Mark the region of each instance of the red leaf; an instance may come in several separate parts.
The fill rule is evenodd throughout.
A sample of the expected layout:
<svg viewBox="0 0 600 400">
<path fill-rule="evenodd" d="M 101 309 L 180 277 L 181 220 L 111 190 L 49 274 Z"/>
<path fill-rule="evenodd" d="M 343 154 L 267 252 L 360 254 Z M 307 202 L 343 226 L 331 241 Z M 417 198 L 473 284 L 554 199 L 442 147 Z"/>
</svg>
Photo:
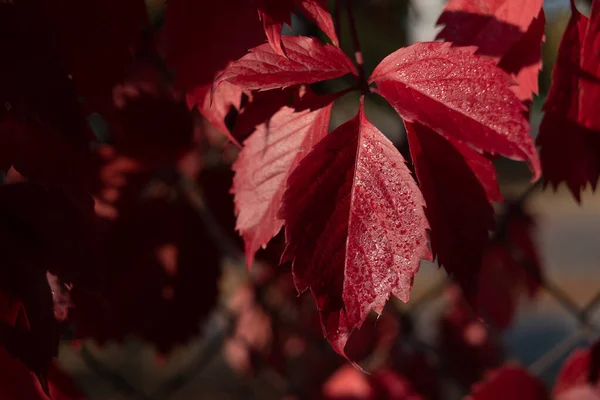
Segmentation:
<svg viewBox="0 0 600 400">
<path fill-rule="evenodd" d="M 401 327 L 396 315 L 389 313 L 379 315 L 370 314 L 360 328 L 353 331 L 344 349 L 347 357 L 351 360 L 358 362 L 366 360 L 370 355 L 391 349 L 399 340 L 400 331 Z"/>
<path fill-rule="evenodd" d="M 431 42 L 416 44 L 399 50 L 386 57 L 376 68 L 369 81 L 376 83 L 382 96 L 386 98 L 407 122 L 419 122 L 445 137 L 467 144 L 478 151 L 501 155 L 513 159 L 528 162 L 536 180 L 540 177 L 541 171 L 537 154 L 529 132 L 529 126 L 523 115 L 525 108 L 510 89 L 511 78 L 489 60 L 473 55 L 471 48 L 453 48 L 448 44 Z"/>
<path fill-rule="evenodd" d="M 373 399 L 402 400 L 424 400 L 424 397 L 417 393 L 416 394 L 411 382 L 404 376 L 390 369 L 382 369 L 373 374 L 371 380 L 371 384 L 373 388 Z"/>
<path fill-rule="evenodd" d="M 3 255 L 0 272 L 0 296 L 2 315 L 0 326 L 0 342 L 10 354 L 18 358 L 32 371 L 36 373 L 47 391 L 45 375 L 52 359 L 58 352 L 58 327 L 53 298 L 46 271 L 59 276 L 63 281 L 74 282 L 88 288 L 93 287 L 97 279 L 95 264 L 96 257 L 94 232 L 92 203 L 84 204 L 73 203 L 61 193 L 28 183 L 19 183 L 0 186 L 0 251 Z"/>
<path fill-rule="evenodd" d="M 0 375 L 0 397 L 9 400 L 85 400 L 86 398 L 75 385 L 71 378 L 62 371 L 55 365 L 51 366 L 49 374 L 49 397 L 45 394 L 43 389 L 32 373 L 19 361 L 8 354 L 4 349 L 0 347 L 0 368 L 3 372 Z"/>
<path fill-rule="evenodd" d="M 281 38 L 281 31 L 284 24 L 291 25 L 291 15 L 294 11 L 296 7 L 311 21 L 317 25 L 331 40 L 334 45 L 339 47 L 339 43 L 332 18 L 329 12 L 327 0 L 263 0 L 259 6 L 259 13 L 263 22 L 263 26 L 269 42 L 273 48 L 278 54 L 285 55 L 282 45 Z"/>
<path fill-rule="evenodd" d="M 445 25 L 437 38 L 449 41 L 458 46 L 477 46 L 477 54 L 492 57 L 497 61 L 505 55 L 516 43 L 520 41 L 528 30 L 534 19 L 539 14 L 542 7 L 543 0 L 536 0 L 524 2 L 519 0 L 493 0 L 489 1 L 473 0 L 451 0 L 446 5 L 442 14 L 437 22 L 438 25 Z"/>
<path fill-rule="evenodd" d="M 595 72 L 599 72 L 597 62 L 599 54 L 598 52 L 600 48 L 600 2 L 597 0 L 592 0 L 592 5 L 589 19 L 590 23 L 587 28 L 585 40 L 583 46 L 583 65 L 585 70 L 592 71 L 594 70 L 589 68 L 595 68 Z"/>
<path fill-rule="evenodd" d="M 513 76 L 518 85 L 514 89 L 518 97 L 523 101 L 531 101 L 534 94 L 538 95 L 539 89 L 538 80 L 539 72 L 542 67 L 541 48 L 541 44 L 544 38 L 545 22 L 545 17 L 544 10 L 540 9 L 539 15 L 534 19 L 526 33 L 521 38 L 499 61 L 498 66 Z"/>
<path fill-rule="evenodd" d="M 579 88 L 581 56 L 583 43 L 587 29 L 589 20 L 577 10 L 573 3 L 571 8 L 572 14 L 564 33 L 558 51 L 557 59 L 552 74 L 552 84 L 543 108 L 547 115 L 549 114 L 560 115 L 569 119 L 574 122 L 578 122 L 579 110 L 579 103 L 577 100 L 577 92 Z"/>
<path fill-rule="evenodd" d="M 226 67 L 227 63 L 237 59 L 246 53 L 247 49 L 264 42 L 264 34 L 259 20 L 254 2 L 241 0 L 200 1 L 194 0 L 170 0 L 167 5 L 164 31 L 167 49 L 167 62 L 169 67 L 176 71 L 176 81 L 177 85 L 189 90 L 210 83 L 217 72 Z"/>
<path fill-rule="evenodd" d="M 266 123 L 268 124 L 271 117 L 282 108 L 286 106 L 290 107 L 297 111 L 311 110 L 312 111 L 320 109 L 329 105 L 339 98 L 344 92 L 335 93 L 320 95 L 315 94 L 308 86 L 296 86 L 280 90 L 278 89 L 263 91 L 252 91 L 250 98 L 244 105 L 233 123 L 234 127 L 233 134 L 236 139 L 242 139 L 248 137 L 255 129 L 259 125 Z"/>
<path fill-rule="evenodd" d="M 73 83 L 64 72 L 63 64 L 54 39 L 54 33 L 48 24 L 47 16 L 39 2 L 0 2 L 0 46 L 2 50 L 4 62 L 0 64 L 0 100 L 3 104 L 0 116 L 7 112 L 20 121 L 33 121 L 47 123 L 70 139 L 88 140 L 85 134 L 85 121 L 80 112 L 80 107 Z"/>
<path fill-rule="evenodd" d="M 575 197 L 579 199 L 580 193 L 589 183 L 594 188 L 600 175 L 600 142 L 598 133 L 585 128 L 579 124 L 580 106 L 578 99 L 580 79 L 580 73 L 579 69 L 582 45 L 589 20 L 575 9 L 572 5 L 572 15 L 561 42 L 553 72 L 552 84 L 544 106 L 545 113 L 541 124 L 537 142 L 541 146 L 540 153 L 546 181 L 555 188 L 562 182 L 566 182 Z"/>
<path fill-rule="evenodd" d="M 87 398 L 77 386 L 71 377 L 64 372 L 54 363 L 51 367 L 49 373 L 49 382 L 50 396 L 52 400 L 84 400 Z"/>
<path fill-rule="evenodd" d="M 417 393 L 421 394 L 425 398 L 431 400 L 439 400 L 441 397 L 442 385 L 441 372 L 437 360 L 424 350 L 418 350 L 408 347 L 395 360 L 397 371 L 407 378 Z"/>
<path fill-rule="evenodd" d="M 248 268 L 252 265 L 255 253 L 262 245 L 263 249 L 271 238 L 277 234 L 283 225 L 283 220 L 277 218 L 288 177 L 304 156 L 327 134 L 331 109 L 330 105 L 319 110 L 295 112 L 292 108 L 286 107 L 282 109 L 273 116 L 268 124 L 263 124 L 244 142 L 244 146 L 233 166 L 235 173 L 232 190 L 235 196 L 237 219 L 237 229 L 244 238 Z"/>
<path fill-rule="evenodd" d="M 14 358 L 0 346 L 0 368 L 3 372 L 0 375 L 0 397 L 12 400 L 48 400 L 49 398 L 44 394 L 39 382 L 37 382 L 35 376 L 18 360 Z"/>
<path fill-rule="evenodd" d="M 254 131 L 257 126 L 268 122 L 271 117 L 283 107 L 292 105 L 299 92 L 298 87 L 294 87 L 281 90 L 276 89 L 265 91 L 258 91 L 252 92 L 250 100 L 246 103 L 241 111 L 235 119 L 233 136 L 237 138 L 245 138 Z"/>
<path fill-rule="evenodd" d="M 124 79 L 135 48 L 142 36 L 142 27 L 147 17 L 144 0 L 95 0 L 82 2 L 77 0 L 44 0 L 45 11 L 58 38 L 58 43 L 66 71 L 71 76 L 80 96 L 85 97 L 86 102 L 103 101 L 110 101 L 113 86 Z"/>
<path fill-rule="evenodd" d="M 540 148 L 540 154 L 543 167 L 545 180 L 556 189 L 561 182 L 565 182 L 575 198 L 580 202 L 580 193 L 589 185 L 595 190 L 600 174 L 600 136 L 597 131 L 591 131 L 574 122 L 568 120 L 566 116 L 560 116 L 561 110 L 547 110 L 540 126 L 540 132 L 536 141 Z"/>
<path fill-rule="evenodd" d="M 284 24 L 291 25 L 291 14 L 294 8 L 293 3 L 285 1 L 280 1 L 274 0 L 268 6 L 268 11 L 259 8 L 259 14 L 260 18 L 263 23 L 263 28 L 270 44 L 275 52 L 281 55 L 286 55 L 282 47 L 281 37 L 281 33 Z M 282 6 L 282 10 L 278 8 Z"/>
<path fill-rule="evenodd" d="M 343 365 L 334 372 L 328 379 L 323 386 L 322 390 L 323 394 L 323 400 L 421 400 L 424 398 L 416 393 L 413 388 L 410 381 L 404 376 L 390 369 L 383 368 L 378 370 L 372 375 L 365 374 L 348 365 Z"/>
<path fill-rule="evenodd" d="M 113 92 L 115 99 L 115 108 L 108 121 L 112 124 L 112 143 L 115 149 L 121 154 L 134 159 L 149 168 L 159 168 L 172 165 L 191 148 L 193 135 L 193 119 L 184 102 L 178 98 L 173 91 L 159 87 L 155 82 L 144 82 L 140 84 L 127 82 L 123 85 L 116 86 Z"/>
<path fill-rule="evenodd" d="M 585 397 L 576 397 L 576 393 L 585 393 L 586 391 L 592 395 L 588 398 L 595 398 L 600 395 L 600 388 L 598 384 L 599 353 L 600 347 L 597 341 L 590 348 L 574 350 L 563 365 L 555 381 L 552 393 L 555 398 L 559 399 L 563 399 L 587 398 Z"/>
<path fill-rule="evenodd" d="M 310 288 L 316 300 L 326 337 L 338 353 L 344 354 L 344 346 L 352 330 L 362 324 L 371 309 L 381 313 L 385 303 L 391 294 L 406 302 L 421 259 L 430 259 L 431 255 L 427 245 L 426 230 L 428 226 L 423 209 L 424 201 L 401 156 L 389 140 L 366 119 L 361 105 L 358 115 L 328 135 L 314 147 L 290 176 L 280 215 L 285 220 L 287 245 L 283 260 L 291 260 L 296 287 L 300 293 Z"/>
<path fill-rule="evenodd" d="M 10 117 L 5 120 L 0 120 L 0 142 L 2 166 L 6 172 L 11 165 L 21 174 L 33 182 L 47 186 L 61 188 L 70 192 L 77 192 L 83 195 L 89 190 L 93 175 L 93 168 L 89 150 L 79 138 L 69 138 L 64 132 L 53 128 L 48 124 L 22 123 Z"/>
<path fill-rule="evenodd" d="M 102 279 L 99 283 L 100 290 L 96 293 L 81 292 L 75 285 L 71 295 L 74 306 L 70 313 L 76 335 L 80 337 L 90 337 L 102 342 L 108 340 L 122 340 L 129 335 L 135 335 L 156 345 L 159 351 L 166 352 L 176 344 L 183 343 L 198 332 L 202 318 L 212 309 L 216 298 L 219 260 L 218 250 L 207 233 L 200 218 L 186 198 L 165 182 L 150 180 L 150 173 L 125 176 L 128 184 L 119 188 L 107 188 L 104 193 L 116 192 L 101 198 L 107 202 L 113 198 L 115 211 L 112 219 L 104 221 L 106 226 L 100 242 L 101 248 Z"/>
<path fill-rule="evenodd" d="M 285 56 L 277 53 L 268 43 L 249 50 L 248 54 L 231 64 L 215 81 L 215 88 L 222 82 L 229 82 L 245 90 L 264 90 L 288 87 L 301 84 L 307 84 L 340 77 L 350 73 L 357 75 L 354 64 L 342 50 L 334 46 L 323 44 L 316 39 L 308 37 L 290 36 L 281 38 L 286 52 Z"/>
<path fill-rule="evenodd" d="M 489 240 L 489 231 L 495 227 L 494 211 L 482 185 L 459 149 L 469 155 L 473 166 L 482 166 L 476 170 L 482 172 L 481 177 L 493 187 L 492 196 L 499 196 L 495 175 L 491 162 L 467 147 L 457 142 L 450 142 L 419 123 L 406 123 L 411 154 L 421 189 L 427 205 L 425 212 L 431 227 L 431 244 L 434 256 L 445 269 L 458 280 L 471 302 L 477 287 L 477 279 L 480 269 L 484 250 Z"/>
<path fill-rule="evenodd" d="M 532 237 L 533 219 L 518 207 L 509 210 L 505 218 L 505 225 L 490 248 L 486 251 L 479 280 L 479 286 L 477 300 L 478 311 L 498 329 L 503 330 L 510 326 L 522 294 L 524 293 L 531 298 L 535 296 L 542 283 L 542 270 L 536 246 Z"/>
<path fill-rule="evenodd" d="M 529 374 L 524 368 L 517 366 L 504 366 L 490 372 L 485 380 L 474 385 L 470 399 L 475 400 L 503 400 L 507 399 L 522 400 L 544 400 L 548 399 L 548 394 L 542 382 L 537 378 Z"/>
<path fill-rule="evenodd" d="M 600 2 L 595 0 L 592 5 L 589 22 L 585 36 L 582 44 L 581 61 L 581 83 L 579 103 L 580 103 L 580 119 L 583 126 L 596 131 L 600 131 L 600 116 L 597 110 L 600 103 Z"/>
<path fill-rule="evenodd" d="M 329 37 L 334 45 L 339 47 L 339 40 L 336 33 L 334 23 L 331 14 L 330 14 L 327 0 L 295 0 L 297 6 L 308 19 L 313 22 Z"/>
<path fill-rule="evenodd" d="M 471 170 L 476 177 L 483 188 L 490 203 L 491 202 L 502 202 L 503 199 L 497 179 L 497 173 L 492 162 L 487 158 L 478 153 L 469 147 L 457 141 L 449 141 L 460 153 Z"/>
<path fill-rule="evenodd" d="M 91 286 L 96 279 L 94 267 L 95 237 L 95 223 L 91 198 L 84 199 L 88 201 L 75 202 L 60 191 L 49 189 L 30 183 L 18 183 L 0 186 L 0 207 L 3 217 L 0 221 L 1 248 L 5 251 L 2 265 L 5 269 L 31 267 L 41 272 L 46 281 L 46 270 L 66 281 Z"/>
<path fill-rule="evenodd" d="M 73 286 L 64 283 L 55 275 L 47 271 L 46 277 L 52 293 L 54 317 L 59 322 L 67 321 L 69 309 L 72 306 L 70 298 L 70 290 Z"/>
<path fill-rule="evenodd" d="M 460 46 L 477 46 L 476 54 L 491 57 L 504 70 L 513 76 L 518 85 L 514 89 L 518 97 L 523 101 L 528 102 L 532 100 L 532 93 L 538 93 L 538 75 L 542 65 L 541 56 L 541 45 L 544 35 L 545 19 L 541 0 L 522 2 L 518 0 L 499 0 L 485 1 L 463 0 L 451 0 L 446 6 L 437 23 L 446 25 L 437 38 L 444 39 Z"/>
<path fill-rule="evenodd" d="M 4 349 L 13 357 L 17 358 L 32 372 L 36 375 L 44 390 L 48 392 L 46 375 L 53 358 L 57 356 L 59 335 L 57 322 L 54 318 L 51 293 L 44 273 L 38 270 L 26 269 L 24 268 L 13 276 L 2 270 L 2 292 L 6 291 L 7 296 L 3 292 L 0 296 L 3 302 L 7 297 L 10 301 L 21 305 L 16 321 L 0 321 L 0 347 Z"/>
<path fill-rule="evenodd" d="M 211 84 L 200 86 L 188 91 L 187 96 L 187 104 L 190 109 L 196 107 L 199 113 L 224 134 L 235 144 L 241 147 L 238 141 L 230 131 L 227 120 L 231 112 L 240 110 L 243 92 L 240 88 L 225 81 L 216 89 L 211 98 Z"/>
<path fill-rule="evenodd" d="M 73 83 L 63 71 L 63 63 L 57 51 L 53 33 L 48 24 L 40 2 L 0 2 L 0 44 L 4 62 L 0 63 L 0 101 L 3 105 L 0 110 L 0 129 L 1 167 L 6 170 L 12 165 L 28 178 L 47 185 L 73 188 L 79 186 L 85 186 L 90 179 L 84 172 L 89 166 L 85 165 L 90 143 L 93 136 L 81 111 Z"/>
<path fill-rule="evenodd" d="M 456 286 L 449 286 L 446 291 L 449 303 L 440 320 L 438 337 L 444 358 L 448 363 L 453 375 L 463 386 L 467 386 L 480 379 L 485 370 L 499 366 L 503 357 L 501 346 L 488 331 L 486 327 L 475 314 L 464 298 L 460 289 Z"/>
</svg>

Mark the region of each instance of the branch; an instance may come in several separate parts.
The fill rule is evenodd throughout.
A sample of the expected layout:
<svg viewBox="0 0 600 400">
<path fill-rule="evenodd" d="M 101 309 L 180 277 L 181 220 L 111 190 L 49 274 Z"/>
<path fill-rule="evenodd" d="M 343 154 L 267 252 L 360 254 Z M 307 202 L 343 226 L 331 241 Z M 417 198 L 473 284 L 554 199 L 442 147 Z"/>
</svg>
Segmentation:
<svg viewBox="0 0 600 400">
<path fill-rule="evenodd" d="M 220 225 L 206 207 L 205 198 L 201 188 L 193 180 L 188 177 L 183 176 L 180 181 L 180 187 L 183 193 L 188 199 L 190 203 L 202 221 L 210 236 L 219 250 L 222 256 L 233 259 L 236 265 L 245 265 L 245 258 L 236 245 L 222 230 Z"/>
<path fill-rule="evenodd" d="M 153 400 L 153 397 L 149 396 L 142 391 L 138 389 L 129 382 L 121 375 L 116 371 L 105 365 L 100 360 L 95 357 L 93 353 L 86 345 L 82 345 L 80 353 L 82 359 L 88 368 L 99 377 L 106 381 L 111 383 L 117 390 L 126 395 L 145 400 Z"/>
<path fill-rule="evenodd" d="M 334 22 L 335 32 L 339 42 L 341 48 L 341 1 L 344 1 L 342 0 L 335 0 L 334 9 Z"/>
<path fill-rule="evenodd" d="M 223 324 L 219 324 L 219 329 L 208 338 L 206 338 L 203 346 L 198 356 L 190 363 L 188 367 L 179 372 L 174 376 L 168 379 L 153 395 L 157 398 L 170 398 L 173 394 L 178 392 L 189 383 L 197 376 L 204 371 L 207 365 L 220 353 L 224 343 L 233 325 L 233 321 L 227 312 L 222 313 L 227 318 Z"/>
<path fill-rule="evenodd" d="M 537 376 L 541 376 L 546 371 L 550 368 L 558 361 L 564 357 L 584 336 L 581 331 L 573 333 L 565 338 L 551 349 L 552 350 L 546 352 L 531 364 L 528 368 L 531 373 Z"/>
<path fill-rule="evenodd" d="M 359 40 L 353 11 L 351 3 L 351 0 L 345 0 L 346 8 L 354 51 L 355 61 L 357 65 L 359 74 L 359 84 L 361 88 L 364 92 L 368 92 L 368 83 L 366 79 L 366 75 L 364 67 L 364 62 Z"/>
</svg>

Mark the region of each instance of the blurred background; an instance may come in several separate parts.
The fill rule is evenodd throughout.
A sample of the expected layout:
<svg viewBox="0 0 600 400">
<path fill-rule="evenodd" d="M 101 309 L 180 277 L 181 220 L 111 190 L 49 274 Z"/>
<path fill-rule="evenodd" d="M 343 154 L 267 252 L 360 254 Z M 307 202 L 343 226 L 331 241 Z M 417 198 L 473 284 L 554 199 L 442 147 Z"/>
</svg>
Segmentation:
<svg viewBox="0 0 600 400">
<path fill-rule="evenodd" d="M 217 300 L 209 311 L 203 303 L 190 313 L 206 316 L 192 339 L 167 351 L 138 338 L 125 336 L 121 342 L 63 339 L 58 362 L 92 400 L 159 399 L 350 399 L 393 398 L 375 395 L 377 386 L 393 383 L 403 398 L 456 399 L 464 395 L 485 370 L 508 360 L 523 364 L 550 385 L 564 359 L 578 346 L 588 346 L 597 336 L 600 313 L 595 307 L 599 290 L 600 198 L 587 190 L 578 204 L 564 186 L 555 191 L 538 186 L 530 188 L 530 173 L 524 164 L 499 159 L 496 164 L 506 200 L 517 199 L 526 193 L 523 208 L 534 218 L 534 238 L 538 247 L 540 263 L 548 279 L 555 287 L 541 290 L 533 299 L 523 299 L 512 325 L 502 332 L 486 327 L 463 310 L 455 288 L 446 283 L 446 272 L 429 263 L 424 263 L 416 279 L 411 304 L 390 303 L 382 317 L 370 319 L 352 338 L 347 354 L 369 371 L 383 372 L 365 376 L 332 351 L 321 333 L 315 308 L 309 293 L 298 297 L 292 285 L 289 265 L 277 266 L 283 238 L 279 236 L 261 253 L 255 266 L 248 273 L 243 260 L 241 243 L 234 230 L 233 202 L 229 191 L 232 175 L 230 168 L 237 152 L 217 130 L 197 116 L 194 124 L 203 165 L 185 159 L 179 162 L 200 170 L 197 187 L 190 190 L 191 204 L 226 256 L 221 258 Z M 368 75 L 384 56 L 405 45 L 418 41 L 433 40 L 437 32 L 435 23 L 445 2 L 439 0 L 355 0 L 353 4 Z M 547 21 L 539 95 L 534 101 L 531 117 L 532 133 L 535 137 L 559 42 L 570 15 L 568 0 L 546 0 L 545 7 Z M 402 151 L 407 151 L 402 121 L 387 103 L 374 97 L 367 99 L 367 115 Z M 332 122 L 334 128 L 353 116 L 358 105 L 357 96 L 347 95 L 335 104 Z M 160 27 L 165 6 L 162 0 L 146 0 L 153 22 Z M 317 29 L 295 16 L 289 33 L 318 35 Z M 348 26 L 343 25 L 341 41 L 345 50 L 351 54 Z M 100 117 L 91 121 L 97 135 L 103 135 L 103 123 Z M 187 290 L 211 292 L 210 283 L 200 283 Z M 342 80 L 322 89 L 330 92 L 347 86 Z M 581 12 L 589 11 L 589 1 L 579 3 Z M 201 275 L 188 278 L 210 281 L 214 277 Z M 581 318 L 581 312 L 589 304 L 589 318 Z M 167 268 L 169 247 L 164 249 Z"/>
</svg>

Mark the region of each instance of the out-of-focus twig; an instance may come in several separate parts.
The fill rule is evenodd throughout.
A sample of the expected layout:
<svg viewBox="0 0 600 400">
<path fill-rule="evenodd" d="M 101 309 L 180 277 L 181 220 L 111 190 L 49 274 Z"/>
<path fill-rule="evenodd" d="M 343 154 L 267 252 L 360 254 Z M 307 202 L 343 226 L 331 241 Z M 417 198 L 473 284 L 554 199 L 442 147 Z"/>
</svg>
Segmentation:
<svg viewBox="0 0 600 400">
<path fill-rule="evenodd" d="M 180 186 L 184 195 L 187 197 L 190 203 L 194 208 L 214 242 L 223 256 L 227 258 L 233 259 L 235 265 L 244 265 L 244 257 L 235 244 L 223 231 L 206 206 L 206 202 L 201 188 L 191 178 L 183 176 L 180 180 Z"/>
<path fill-rule="evenodd" d="M 535 375 L 540 376 L 568 353 L 584 336 L 582 331 L 579 330 L 569 335 L 552 348 L 551 350 L 547 351 L 540 357 L 531 364 L 530 364 L 528 368 L 531 373 Z"/>
<path fill-rule="evenodd" d="M 155 398 L 163 398 L 168 399 L 173 394 L 181 390 L 197 376 L 204 371 L 207 365 L 220 353 L 225 341 L 228 336 L 233 324 L 232 320 L 228 318 L 223 324 L 219 324 L 217 331 L 212 333 L 206 340 L 199 354 L 184 370 L 180 371 L 174 376 L 169 379 L 153 394 Z"/>
<path fill-rule="evenodd" d="M 95 374 L 107 382 L 111 383 L 118 391 L 128 396 L 143 400 L 154 400 L 154 398 L 148 395 L 133 385 L 126 379 L 116 371 L 105 365 L 101 360 L 97 359 L 91 350 L 86 345 L 82 345 L 80 355 L 86 366 Z"/>
<path fill-rule="evenodd" d="M 368 91 L 368 84 L 366 78 L 366 71 L 365 73 L 363 54 L 361 50 L 360 43 L 353 10 L 352 5 L 352 0 L 344 0 L 346 5 L 347 18 L 348 18 L 351 36 L 353 44 L 354 50 L 355 61 L 357 65 L 359 74 L 359 84 L 364 91 Z"/>
</svg>

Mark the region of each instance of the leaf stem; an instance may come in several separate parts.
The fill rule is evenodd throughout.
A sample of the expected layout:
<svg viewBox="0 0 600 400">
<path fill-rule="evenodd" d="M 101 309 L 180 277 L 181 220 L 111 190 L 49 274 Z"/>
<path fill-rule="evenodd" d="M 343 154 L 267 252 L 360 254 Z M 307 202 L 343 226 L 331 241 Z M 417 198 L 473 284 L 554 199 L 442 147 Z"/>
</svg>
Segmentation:
<svg viewBox="0 0 600 400">
<path fill-rule="evenodd" d="M 345 0 L 346 8 L 350 31 L 351 36 L 353 44 L 355 61 L 357 65 L 359 74 L 359 85 L 361 89 L 365 93 L 369 91 L 364 65 L 363 55 L 361 49 L 354 15 L 351 3 L 351 0 Z"/>
</svg>

